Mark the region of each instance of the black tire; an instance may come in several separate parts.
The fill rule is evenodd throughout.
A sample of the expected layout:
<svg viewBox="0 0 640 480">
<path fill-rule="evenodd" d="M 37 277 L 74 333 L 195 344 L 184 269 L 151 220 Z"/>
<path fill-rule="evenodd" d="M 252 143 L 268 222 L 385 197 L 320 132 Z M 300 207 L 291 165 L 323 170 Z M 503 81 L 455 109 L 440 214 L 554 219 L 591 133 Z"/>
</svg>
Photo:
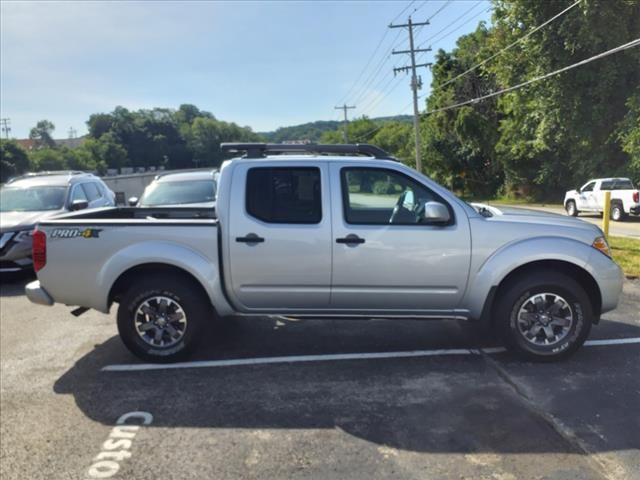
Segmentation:
<svg viewBox="0 0 640 480">
<path fill-rule="evenodd" d="M 626 215 L 622 206 L 619 202 L 615 202 L 617 203 L 612 203 L 610 209 L 610 219 L 614 221 L 622 221 L 625 219 Z"/>
<path fill-rule="evenodd" d="M 579 213 L 577 209 L 575 201 L 571 200 L 570 200 L 566 202 L 565 207 L 567 214 L 568 215 L 573 217 L 577 216 Z"/>
<path fill-rule="evenodd" d="M 547 362 L 565 359 L 577 350 L 587 339 L 594 319 L 593 308 L 583 287 L 570 277 L 561 273 L 541 270 L 518 277 L 498 294 L 495 311 L 495 325 L 507 348 L 521 358 L 532 361 Z M 550 328 L 555 335 L 556 329 L 565 329 L 548 323 L 551 319 L 547 314 L 537 315 L 538 309 L 530 313 L 525 308 L 534 306 L 530 299 L 544 293 L 550 293 L 542 297 L 546 305 L 559 297 L 567 304 L 562 311 L 571 313 L 571 325 L 567 326 L 564 335 L 546 345 L 536 344 L 543 337 L 547 337 L 544 329 L 531 339 L 527 339 L 526 333 L 522 331 L 527 322 L 518 321 L 520 314 L 541 317 L 541 320 L 536 320 L 531 323 L 531 329 L 527 333 L 531 333 L 534 328 L 543 329 Z"/>
<path fill-rule="evenodd" d="M 195 349 L 208 321 L 213 317 L 213 308 L 201 289 L 190 279 L 179 275 L 157 274 L 137 278 L 130 289 L 122 296 L 117 315 L 117 323 L 120 337 L 127 348 L 135 355 L 146 362 L 167 363 L 184 359 Z M 161 343 L 166 340 L 167 346 L 153 345 L 151 337 L 158 329 L 153 325 L 149 331 L 139 333 L 138 328 L 145 324 L 156 323 L 161 320 L 172 325 L 173 332 L 177 332 L 175 340 L 168 332 L 163 330 Z M 165 311 L 155 316 L 150 315 L 146 317 L 139 312 L 139 308 L 153 306 L 155 301 L 159 313 L 162 309 L 160 303 L 165 303 Z M 181 319 L 170 321 L 162 315 L 174 308 L 172 315 L 180 315 L 181 310 L 185 328 L 181 328 Z M 157 297 L 168 299 L 158 302 Z M 157 318 L 152 323 L 151 318 Z"/>
</svg>

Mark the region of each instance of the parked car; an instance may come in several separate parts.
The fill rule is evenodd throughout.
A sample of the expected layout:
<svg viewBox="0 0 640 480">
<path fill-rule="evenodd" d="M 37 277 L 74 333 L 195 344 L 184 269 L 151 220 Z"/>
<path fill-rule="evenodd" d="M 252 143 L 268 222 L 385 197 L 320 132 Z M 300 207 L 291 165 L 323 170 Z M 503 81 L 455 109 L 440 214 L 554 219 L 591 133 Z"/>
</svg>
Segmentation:
<svg viewBox="0 0 640 480">
<path fill-rule="evenodd" d="M 44 172 L 24 175 L 11 180 L 0 189 L 0 272 L 17 272 L 32 269 L 31 250 L 31 235 L 35 224 L 39 221 L 64 212 L 92 208 L 115 206 L 115 194 L 96 176 L 82 172 L 72 171 L 66 172 Z"/>
<path fill-rule="evenodd" d="M 160 174 L 156 176 L 152 183 L 146 187 L 140 199 L 133 197 L 128 200 L 129 206 L 148 207 L 173 206 L 180 207 L 201 207 L 214 208 L 216 195 L 218 170 L 212 169 L 201 169 L 180 172 Z"/>
<path fill-rule="evenodd" d="M 568 191 L 565 195 L 564 205 L 568 215 L 572 216 L 576 216 L 581 212 L 603 213 L 604 209 L 604 192 L 611 191 L 611 204 L 609 214 L 611 219 L 615 221 L 623 221 L 629 214 L 636 215 L 640 215 L 640 193 L 634 186 L 631 180 L 627 178 L 604 178 L 600 179 L 592 179 L 580 188 Z"/>
<path fill-rule="evenodd" d="M 217 316 L 286 314 L 300 317 L 461 319 L 496 328 L 508 347 L 529 360 L 563 359 L 582 345 L 602 313 L 616 308 L 624 279 L 620 267 L 611 259 L 606 239 L 596 225 L 558 215 L 523 210 L 507 213 L 495 208 L 472 207 L 427 177 L 398 162 L 378 148 L 368 145 L 303 145 L 223 144 L 224 151 L 246 151 L 246 156 L 225 162 L 220 171 L 216 218 L 198 219 L 196 213 L 204 209 L 161 209 L 167 218 L 158 219 L 141 209 L 117 208 L 94 212 L 82 212 L 42 221 L 34 234 L 33 257 L 38 279 L 25 287 L 30 301 L 48 306 L 57 303 L 80 306 L 76 314 L 91 308 L 107 313 L 114 302 L 119 303 L 117 325 L 124 344 L 143 360 L 173 361 L 194 350 L 207 324 Z"/>
</svg>

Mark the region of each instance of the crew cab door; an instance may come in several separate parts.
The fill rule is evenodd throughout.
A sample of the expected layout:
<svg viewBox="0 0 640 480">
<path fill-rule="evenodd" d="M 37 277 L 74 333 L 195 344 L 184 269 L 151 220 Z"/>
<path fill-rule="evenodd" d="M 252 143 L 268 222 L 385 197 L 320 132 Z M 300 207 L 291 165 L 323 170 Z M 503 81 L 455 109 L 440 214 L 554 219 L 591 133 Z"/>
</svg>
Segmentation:
<svg viewBox="0 0 640 480">
<path fill-rule="evenodd" d="M 577 206 L 578 210 L 593 210 L 597 208 L 597 200 L 594 194 L 594 189 L 596 185 L 596 181 L 591 181 L 584 185 L 580 190 L 578 194 L 577 201 Z"/>
<path fill-rule="evenodd" d="M 330 165 L 331 171 L 333 226 L 333 265 L 331 306 L 336 309 L 369 312 L 394 311 L 392 313 L 448 315 L 453 313 L 463 296 L 468 278 L 471 249 L 469 224 L 465 213 L 459 206 L 449 204 L 439 195 L 421 183 L 401 172 L 387 168 L 360 166 L 355 164 Z M 425 201 L 435 201 L 446 204 L 452 219 L 446 224 L 422 224 L 416 213 Z"/>
<path fill-rule="evenodd" d="M 330 203 L 326 162 L 259 161 L 237 163 L 233 171 L 228 220 L 228 231 L 225 235 L 229 254 L 227 262 L 233 298 L 245 309 L 273 310 L 278 311 L 327 308 L 329 304 L 331 273 L 331 238 Z"/>
</svg>

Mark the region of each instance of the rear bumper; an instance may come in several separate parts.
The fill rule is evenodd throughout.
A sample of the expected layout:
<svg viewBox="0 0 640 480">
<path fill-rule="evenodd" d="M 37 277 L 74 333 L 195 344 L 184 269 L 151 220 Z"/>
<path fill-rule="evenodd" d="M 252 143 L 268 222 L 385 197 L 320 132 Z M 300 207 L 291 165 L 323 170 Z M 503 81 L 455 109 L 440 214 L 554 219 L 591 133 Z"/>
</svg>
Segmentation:
<svg viewBox="0 0 640 480">
<path fill-rule="evenodd" d="M 29 300 L 33 303 L 42 305 L 51 306 L 54 304 L 54 301 L 46 290 L 42 286 L 41 288 L 40 282 L 37 280 L 27 284 L 25 288 L 25 293 Z"/>
<path fill-rule="evenodd" d="M 636 206 L 634 206 L 630 208 L 630 213 L 636 215 L 640 215 L 640 205 Z"/>
</svg>

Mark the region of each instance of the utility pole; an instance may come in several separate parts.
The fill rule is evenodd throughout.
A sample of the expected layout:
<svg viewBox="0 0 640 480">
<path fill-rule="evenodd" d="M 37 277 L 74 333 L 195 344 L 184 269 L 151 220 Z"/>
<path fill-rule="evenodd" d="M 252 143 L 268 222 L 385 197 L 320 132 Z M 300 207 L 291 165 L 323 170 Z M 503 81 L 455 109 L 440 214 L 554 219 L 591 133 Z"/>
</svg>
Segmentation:
<svg viewBox="0 0 640 480">
<path fill-rule="evenodd" d="M 334 107 L 334 109 L 341 110 L 343 110 L 344 114 L 344 143 L 346 144 L 348 143 L 347 128 L 348 119 L 347 114 L 347 110 L 350 109 L 354 109 L 357 107 L 355 106 L 349 106 L 345 104 L 342 105 L 344 106 L 338 106 Z"/>
<path fill-rule="evenodd" d="M 74 139 L 76 138 L 77 130 L 72 127 L 69 127 L 68 134 L 68 138 L 70 139 Z"/>
<path fill-rule="evenodd" d="M 429 21 L 414 23 L 410 16 L 406 24 L 400 24 L 396 25 L 390 24 L 388 28 L 408 28 L 409 36 L 409 50 L 405 50 L 399 51 L 393 50 L 391 54 L 410 54 L 411 65 L 409 66 L 394 68 L 394 75 L 399 71 L 407 72 L 411 69 L 411 87 L 413 94 L 414 125 L 415 135 L 416 168 L 420 173 L 422 170 L 419 125 L 418 91 L 422 86 L 422 79 L 416 75 L 416 68 L 421 67 L 428 67 L 432 63 L 426 63 L 417 65 L 415 59 L 415 53 L 431 51 L 431 48 L 423 49 L 414 49 L 414 43 L 413 28 L 419 26 L 429 25 Z"/>
<path fill-rule="evenodd" d="M 10 123 L 10 119 L 8 118 L 4 118 L 0 119 L 0 124 L 2 125 L 1 129 L 4 133 L 5 135 L 5 139 L 9 140 L 8 139 L 9 137 L 9 133 L 11 130 Z"/>
</svg>

